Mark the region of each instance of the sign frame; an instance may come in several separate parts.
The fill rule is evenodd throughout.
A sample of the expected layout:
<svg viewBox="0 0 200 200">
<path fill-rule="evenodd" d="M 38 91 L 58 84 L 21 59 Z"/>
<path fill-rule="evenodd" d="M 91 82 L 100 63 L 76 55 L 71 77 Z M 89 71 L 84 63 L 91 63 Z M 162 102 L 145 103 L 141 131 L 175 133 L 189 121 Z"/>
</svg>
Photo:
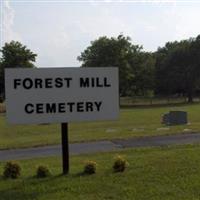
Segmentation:
<svg viewBox="0 0 200 200">
<path fill-rule="evenodd" d="M 6 101 L 7 115 L 7 119 L 10 123 L 17 124 L 29 124 L 52 123 L 72 122 L 89 121 L 110 120 L 114 120 L 118 119 L 119 113 L 119 91 L 118 68 L 114 67 L 96 68 L 89 67 L 87 68 L 39 68 L 29 69 L 19 68 L 17 69 L 9 68 L 5 70 Z M 51 114 L 52 110 L 57 112 Z M 63 80 L 68 78 L 68 82 Z M 59 87 L 63 84 L 62 88 Z"/>
</svg>

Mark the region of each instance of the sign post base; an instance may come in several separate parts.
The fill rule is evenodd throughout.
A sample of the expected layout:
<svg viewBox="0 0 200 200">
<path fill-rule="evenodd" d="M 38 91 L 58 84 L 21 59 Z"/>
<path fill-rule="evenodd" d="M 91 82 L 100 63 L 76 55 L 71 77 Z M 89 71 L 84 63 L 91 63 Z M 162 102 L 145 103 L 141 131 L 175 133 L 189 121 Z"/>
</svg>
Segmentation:
<svg viewBox="0 0 200 200">
<path fill-rule="evenodd" d="M 68 174 L 69 172 L 69 148 L 68 133 L 68 123 L 61 123 L 61 130 L 62 138 L 61 136 L 62 140 L 62 154 L 63 170 L 63 175 Z"/>
</svg>

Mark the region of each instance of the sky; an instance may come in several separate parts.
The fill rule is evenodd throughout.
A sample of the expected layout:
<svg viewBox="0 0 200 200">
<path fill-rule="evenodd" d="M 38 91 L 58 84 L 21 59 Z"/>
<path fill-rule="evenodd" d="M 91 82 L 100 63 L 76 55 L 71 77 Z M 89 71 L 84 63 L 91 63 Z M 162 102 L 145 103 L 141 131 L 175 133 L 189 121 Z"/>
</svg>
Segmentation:
<svg viewBox="0 0 200 200">
<path fill-rule="evenodd" d="M 32 51 L 37 54 L 36 67 L 77 67 L 82 64 L 76 58 L 91 44 L 90 42 L 102 36 L 115 37 L 122 33 L 126 36 L 130 36 L 133 44 L 137 44 L 142 45 L 145 51 L 156 51 L 158 47 L 164 46 L 166 42 L 171 41 L 186 39 L 197 36 L 200 32 L 200 0 L 187 1 L 179 0 L 175 1 L 171 0 L 141 0 L 143 1 L 129 0 L 101 0 L 75 1 L 59 0 L 55 1 L 49 0 L 0 0 L 0 48 L 6 43 L 12 40 L 19 41 Z"/>
</svg>

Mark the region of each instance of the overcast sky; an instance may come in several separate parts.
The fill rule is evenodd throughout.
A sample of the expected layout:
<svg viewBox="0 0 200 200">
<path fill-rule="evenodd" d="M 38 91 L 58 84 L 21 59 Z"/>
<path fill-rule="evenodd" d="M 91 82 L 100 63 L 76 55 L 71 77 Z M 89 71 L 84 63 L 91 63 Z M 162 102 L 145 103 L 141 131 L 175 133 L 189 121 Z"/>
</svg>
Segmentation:
<svg viewBox="0 0 200 200">
<path fill-rule="evenodd" d="M 1 0 L 1 18 L 0 22 L 1 28 L 1 47 L 6 42 L 13 40 L 19 41 L 38 54 L 36 65 L 39 67 L 67 67 L 80 66 L 81 63 L 77 62 L 77 57 L 86 47 L 90 45 L 90 41 L 97 39 L 100 36 L 116 37 L 121 33 L 132 38 L 132 43 L 143 45 L 144 50 L 149 51 L 155 51 L 159 46 L 163 46 L 168 41 L 186 39 L 190 37 L 196 37 L 200 32 L 200 1 L 160 1 L 159 0 L 148 2 L 147 0 L 140 3 L 136 1 L 132 2 L 122 0 L 114 3 L 114 1 L 70 1 L 48 1 L 14 0 L 4 1 Z"/>
</svg>

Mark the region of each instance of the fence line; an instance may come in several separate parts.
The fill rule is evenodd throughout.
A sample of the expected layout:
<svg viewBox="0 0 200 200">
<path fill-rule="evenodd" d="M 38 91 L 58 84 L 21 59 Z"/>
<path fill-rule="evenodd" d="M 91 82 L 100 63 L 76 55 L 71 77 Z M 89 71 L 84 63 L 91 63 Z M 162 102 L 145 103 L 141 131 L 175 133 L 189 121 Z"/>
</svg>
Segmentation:
<svg viewBox="0 0 200 200">
<path fill-rule="evenodd" d="M 166 96 L 162 97 L 161 96 L 157 97 L 121 97 L 120 100 L 120 105 L 123 106 L 134 106 L 151 105 L 162 105 L 173 104 L 186 103 L 188 102 L 188 98 L 186 97 L 178 97 Z M 200 102 L 200 98 L 198 97 L 196 97 L 192 100 L 195 102 Z"/>
</svg>

